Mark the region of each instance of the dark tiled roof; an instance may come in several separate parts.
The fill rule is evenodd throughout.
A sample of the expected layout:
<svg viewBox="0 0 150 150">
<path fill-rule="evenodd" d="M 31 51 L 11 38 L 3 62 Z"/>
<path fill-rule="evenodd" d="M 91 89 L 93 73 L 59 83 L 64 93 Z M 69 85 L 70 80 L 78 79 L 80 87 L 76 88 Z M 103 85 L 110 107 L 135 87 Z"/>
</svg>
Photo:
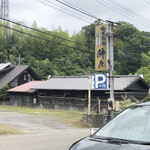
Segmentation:
<svg viewBox="0 0 150 150">
<path fill-rule="evenodd" d="M 10 70 L 11 71 L 5 72 L 5 73 L 0 79 L 0 89 L 4 86 L 8 84 L 12 81 L 22 73 L 27 70 L 28 70 L 33 77 L 34 74 L 34 79 L 37 80 L 41 80 L 41 77 L 36 74 L 30 66 L 15 66 L 15 67 Z"/>
<path fill-rule="evenodd" d="M 52 78 L 46 81 L 40 85 L 36 86 L 35 89 L 59 89 L 70 90 L 68 89 L 75 90 L 86 90 L 88 86 L 88 78 L 81 78 L 75 77 L 77 78 L 64 77 L 66 78 Z"/>
<path fill-rule="evenodd" d="M 81 76 L 77 77 L 58 77 L 52 78 L 48 80 L 37 86 L 33 87 L 33 89 L 37 89 L 50 90 L 88 90 L 89 88 L 88 84 L 89 80 L 88 82 L 88 77 L 86 76 Z M 144 80 L 139 76 L 116 76 L 116 78 L 114 80 L 114 90 L 124 90 L 129 86 L 138 80 Z M 148 87 L 148 84 L 147 85 Z"/>
</svg>

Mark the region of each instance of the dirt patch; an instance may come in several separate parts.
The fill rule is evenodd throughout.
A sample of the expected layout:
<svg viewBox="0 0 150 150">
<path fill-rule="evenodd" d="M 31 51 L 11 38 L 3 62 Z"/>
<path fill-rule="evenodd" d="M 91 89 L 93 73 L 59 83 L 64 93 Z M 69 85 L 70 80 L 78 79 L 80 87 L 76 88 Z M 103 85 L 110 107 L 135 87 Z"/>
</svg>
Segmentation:
<svg viewBox="0 0 150 150">
<path fill-rule="evenodd" d="M 48 131 L 52 129 L 63 129 L 70 128 L 70 127 L 66 125 L 60 120 L 55 120 L 52 116 L 52 119 L 49 115 L 48 117 L 46 116 L 34 115 L 24 114 L 12 111 L 5 111 L 0 110 L 0 124 L 3 124 L 16 128 L 16 129 L 20 129 L 27 132 L 33 132 Z"/>
</svg>

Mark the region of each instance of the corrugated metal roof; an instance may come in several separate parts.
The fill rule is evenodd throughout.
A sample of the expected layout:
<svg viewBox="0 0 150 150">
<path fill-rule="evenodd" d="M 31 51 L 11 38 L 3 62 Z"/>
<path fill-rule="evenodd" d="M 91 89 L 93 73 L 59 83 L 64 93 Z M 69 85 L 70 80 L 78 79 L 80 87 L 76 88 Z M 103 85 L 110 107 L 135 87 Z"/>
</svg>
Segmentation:
<svg viewBox="0 0 150 150">
<path fill-rule="evenodd" d="M 10 92 L 22 92 L 25 93 L 23 92 L 27 93 L 31 93 L 35 91 L 36 90 L 31 90 L 31 88 L 42 83 L 44 81 L 33 81 L 26 83 L 22 85 L 16 87 L 9 90 L 7 91 Z"/>
<path fill-rule="evenodd" d="M 89 89 L 88 82 L 88 77 L 86 76 L 81 76 L 79 77 L 58 77 L 52 78 L 37 86 L 33 87 L 33 89 L 37 89 L 52 90 L 87 90 Z M 114 80 L 114 89 L 117 90 L 124 90 L 126 88 L 138 79 L 141 77 L 137 76 L 116 76 L 116 78 Z"/>
</svg>

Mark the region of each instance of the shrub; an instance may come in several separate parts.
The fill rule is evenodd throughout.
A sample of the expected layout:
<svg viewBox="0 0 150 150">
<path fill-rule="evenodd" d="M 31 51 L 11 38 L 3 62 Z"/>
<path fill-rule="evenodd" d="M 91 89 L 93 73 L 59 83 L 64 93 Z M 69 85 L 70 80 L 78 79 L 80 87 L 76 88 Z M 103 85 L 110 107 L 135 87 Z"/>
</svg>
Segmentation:
<svg viewBox="0 0 150 150">
<path fill-rule="evenodd" d="M 124 98 L 121 102 L 120 100 L 120 109 L 123 110 L 128 107 L 136 103 L 132 102 L 132 101 L 129 97 L 128 99 Z"/>
<path fill-rule="evenodd" d="M 8 100 L 9 96 L 7 91 L 9 88 L 7 84 L 6 86 L 5 86 L 1 89 L 0 90 L 0 101 L 3 101 Z"/>
</svg>

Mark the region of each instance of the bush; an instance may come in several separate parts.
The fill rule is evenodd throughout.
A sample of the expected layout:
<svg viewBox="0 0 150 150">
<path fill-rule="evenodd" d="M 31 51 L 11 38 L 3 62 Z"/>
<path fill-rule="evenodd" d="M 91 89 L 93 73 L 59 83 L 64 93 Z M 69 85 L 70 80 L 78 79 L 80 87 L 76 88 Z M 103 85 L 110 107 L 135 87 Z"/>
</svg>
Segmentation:
<svg viewBox="0 0 150 150">
<path fill-rule="evenodd" d="M 5 86 L 1 89 L 0 90 L 0 101 L 4 101 L 8 100 L 9 96 L 8 92 L 7 91 L 9 88 L 9 86 L 7 85 Z"/>
<path fill-rule="evenodd" d="M 130 106 L 134 104 L 136 103 L 132 102 L 132 101 L 129 97 L 128 99 L 124 98 L 120 103 L 120 107 L 121 111 Z"/>
</svg>

